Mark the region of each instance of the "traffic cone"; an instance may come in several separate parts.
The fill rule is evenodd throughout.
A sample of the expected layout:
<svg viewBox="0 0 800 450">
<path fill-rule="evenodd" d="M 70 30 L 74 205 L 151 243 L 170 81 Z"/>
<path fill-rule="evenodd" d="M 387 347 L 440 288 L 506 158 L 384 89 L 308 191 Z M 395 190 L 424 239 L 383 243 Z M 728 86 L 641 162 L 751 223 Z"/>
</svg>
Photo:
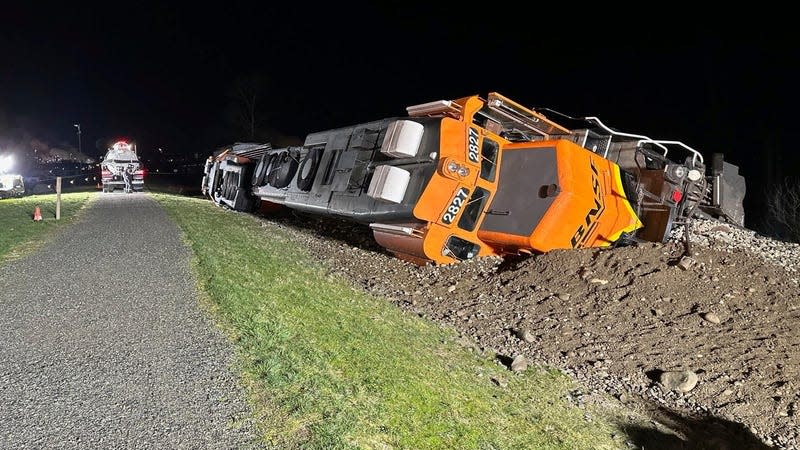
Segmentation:
<svg viewBox="0 0 800 450">
<path fill-rule="evenodd" d="M 33 216 L 33 220 L 39 222 L 37 221 L 42 221 L 42 217 L 40 207 L 36 205 Z"/>
</svg>

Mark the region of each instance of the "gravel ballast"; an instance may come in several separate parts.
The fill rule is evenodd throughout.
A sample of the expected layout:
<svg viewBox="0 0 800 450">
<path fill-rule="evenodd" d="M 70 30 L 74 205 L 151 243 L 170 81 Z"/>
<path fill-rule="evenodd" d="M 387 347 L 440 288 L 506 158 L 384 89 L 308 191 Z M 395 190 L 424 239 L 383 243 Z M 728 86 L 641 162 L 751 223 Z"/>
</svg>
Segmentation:
<svg viewBox="0 0 800 450">
<path fill-rule="evenodd" d="M 0 448 L 254 448 L 255 436 L 250 413 L 231 368 L 233 349 L 200 309 L 194 279 L 189 266 L 190 254 L 181 241 L 179 229 L 169 220 L 163 208 L 144 194 L 104 194 L 90 204 L 81 221 L 28 258 L 4 264 L 0 269 Z"/>
</svg>

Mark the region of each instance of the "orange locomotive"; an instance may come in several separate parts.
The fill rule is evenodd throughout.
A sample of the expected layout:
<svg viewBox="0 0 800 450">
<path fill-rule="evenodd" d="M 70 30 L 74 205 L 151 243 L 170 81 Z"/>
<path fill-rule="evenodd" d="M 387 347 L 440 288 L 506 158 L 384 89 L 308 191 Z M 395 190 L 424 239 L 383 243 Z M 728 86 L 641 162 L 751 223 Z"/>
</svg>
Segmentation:
<svg viewBox="0 0 800 450">
<path fill-rule="evenodd" d="M 245 211 L 265 202 L 315 214 L 344 218 L 369 224 L 378 243 L 401 258 L 417 263 L 446 264 L 479 256 L 545 252 L 555 249 L 607 246 L 621 240 L 665 241 L 672 226 L 698 214 L 723 218 L 739 224 L 743 221 L 740 204 L 745 184 L 733 166 L 716 157 L 712 176 L 706 176 L 703 155 L 684 144 L 614 131 L 595 118 L 576 119 L 553 112 L 527 108 L 493 92 L 486 99 L 474 96 L 407 107 L 409 117 L 388 119 L 311 134 L 302 146 L 274 149 L 267 144 L 237 144 L 208 159 L 202 190 L 221 205 Z M 713 197 L 723 181 L 742 188 L 730 190 L 727 201 Z M 674 162 L 669 148 L 678 146 L 687 159 Z M 559 116 L 572 127 L 568 128 L 553 121 L 547 116 Z"/>
</svg>

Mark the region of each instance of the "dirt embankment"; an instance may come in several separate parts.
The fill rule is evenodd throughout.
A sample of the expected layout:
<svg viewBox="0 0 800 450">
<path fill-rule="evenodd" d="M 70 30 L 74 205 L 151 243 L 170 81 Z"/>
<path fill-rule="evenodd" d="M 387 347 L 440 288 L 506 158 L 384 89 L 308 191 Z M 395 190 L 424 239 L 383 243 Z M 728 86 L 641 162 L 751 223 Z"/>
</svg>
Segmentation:
<svg viewBox="0 0 800 450">
<path fill-rule="evenodd" d="M 683 247 L 678 244 L 646 244 L 624 248 L 554 251 L 541 256 L 513 259 L 485 258 L 450 266 L 418 267 L 391 257 L 372 241 L 371 234 L 365 227 L 304 217 L 284 218 L 273 221 L 280 226 L 289 226 L 306 245 L 339 273 L 373 293 L 385 295 L 401 307 L 455 328 L 481 349 L 491 349 L 503 357 L 525 356 L 528 360 L 557 367 L 597 392 L 606 392 L 689 435 L 713 422 L 715 433 L 727 433 L 739 430 L 780 448 L 796 448 L 799 435 L 800 387 L 800 292 L 797 273 L 789 270 L 798 248 L 777 243 L 747 246 L 754 233 L 709 224 L 696 231 L 693 261 L 679 261 Z M 697 386 L 687 392 L 668 389 L 660 382 L 662 372 L 690 371 L 697 376 Z"/>
</svg>

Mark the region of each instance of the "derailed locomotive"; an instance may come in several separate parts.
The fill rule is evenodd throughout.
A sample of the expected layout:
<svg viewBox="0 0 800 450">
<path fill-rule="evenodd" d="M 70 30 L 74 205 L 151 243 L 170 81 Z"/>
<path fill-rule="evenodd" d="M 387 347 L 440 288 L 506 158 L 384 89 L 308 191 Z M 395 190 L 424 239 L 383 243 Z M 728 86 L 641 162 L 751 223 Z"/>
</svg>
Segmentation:
<svg viewBox="0 0 800 450">
<path fill-rule="evenodd" d="M 710 217 L 743 226 L 745 183 L 736 166 L 724 161 L 721 154 L 714 154 L 708 171 L 702 153 L 678 141 L 659 140 L 611 129 L 595 117 L 573 118 L 548 109 L 529 109 L 495 92 L 484 98 L 476 95 L 453 100 L 443 100 L 407 107 L 408 117 L 391 118 L 310 134 L 301 147 L 272 148 L 269 144 L 236 144 L 215 153 L 207 159 L 201 190 L 219 205 L 248 212 L 261 205 L 277 205 L 312 214 L 346 219 L 370 225 L 377 243 L 399 257 L 418 264 L 445 264 L 481 256 L 545 252 L 556 249 L 608 246 L 618 242 L 665 241 L 672 227 L 697 216 Z"/>
</svg>

